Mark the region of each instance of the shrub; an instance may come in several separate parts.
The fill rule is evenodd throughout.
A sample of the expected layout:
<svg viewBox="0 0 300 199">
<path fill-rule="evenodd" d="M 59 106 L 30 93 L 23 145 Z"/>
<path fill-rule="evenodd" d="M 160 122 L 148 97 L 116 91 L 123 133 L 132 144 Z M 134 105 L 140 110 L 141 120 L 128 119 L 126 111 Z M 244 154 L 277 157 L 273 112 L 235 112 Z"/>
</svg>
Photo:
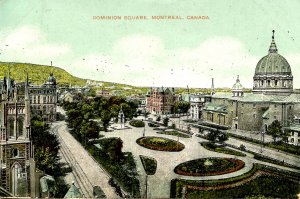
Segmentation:
<svg viewBox="0 0 300 199">
<path fill-rule="evenodd" d="M 157 165 L 157 161 L 153 158 L 145 156 L 140 155 L 140 158 L 142 162 L 144 168 L 147 175 L 154 175 L 156 173 Z"/>
<path fill-rule="evenodd" d="M 145 127 L 145 123 L 143 121 L 137 120 L 133 120 L 129 122 L 130 125 L 134 127 L 141 128 L 141 127 Z"/>
</svg>

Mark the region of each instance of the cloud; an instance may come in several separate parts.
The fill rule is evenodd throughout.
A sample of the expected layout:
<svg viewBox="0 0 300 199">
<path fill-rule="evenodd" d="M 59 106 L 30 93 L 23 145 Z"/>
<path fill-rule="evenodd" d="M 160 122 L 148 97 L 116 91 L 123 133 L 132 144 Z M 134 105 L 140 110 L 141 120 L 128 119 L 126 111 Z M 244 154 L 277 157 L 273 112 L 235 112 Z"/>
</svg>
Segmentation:
<svg viewBox="0 0 300 199">
<path fill-rule="evenodd" d="M 22 26 L 15 29 L 11 29 L 4 32 L 1 32 L 0 37 L 0 49 L 1 54 L 0 59 L 3 61 L 7 61 L 22 62 L 42 64 L 49 64 L 51 60 L 68 54 L 71 52 L 71 48 L 66 44 L 48 43 L 46 35 L 38 28 L 34 26 Z"/>
<path fill-rule="evenodd" d="M 234 83 L 237 75 L 240 75 L 241 84 L 251 89 L 255 67 L 261 57 L 253 56 L 238 39 L 230 37 L 213 37 L 206 40 L 191 48 L 186 48 L 168 49 L 159 37 L 151 35 L 134 34 L 121 38 L 114 43 L 110 52 L 96 52 L 84 54 L 79 56 L 74 54 L 71 45 L 63 43 L 52 43 L 47 40 L 47 35 L 38 28 L 34 26 L 23 26 L 21 27 L 0 32 L 0 60 L 5 61 L 26 62 L 40 64 L 49 64 L 51 60 L 55 60 L 54 64 L 62 67 L 72 74 L 79 77 L 104 81 L 124 83 L 139 86 L 162 86 L 187 87 L 211 87 L 211 77 L 215 78 L 215 87 L 231 87 Z M 300 86 L 296 78 L 300 76 L 300 72 L 296 70 L 296 66 L 300 65 L 300 53 L 286 55 L 286 57 L 292 68 L 295 79 L 294 84 L 296 88 Z"/>
</svg>

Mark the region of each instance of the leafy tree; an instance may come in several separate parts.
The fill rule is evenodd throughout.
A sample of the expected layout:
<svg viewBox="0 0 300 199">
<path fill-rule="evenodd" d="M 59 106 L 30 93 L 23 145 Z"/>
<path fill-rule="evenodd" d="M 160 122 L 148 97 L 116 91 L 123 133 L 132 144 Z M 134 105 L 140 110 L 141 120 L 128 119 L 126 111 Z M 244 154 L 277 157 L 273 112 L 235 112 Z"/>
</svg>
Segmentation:
<svg viewBox="0 0 300 199">
<path fill-rule="evenodd" d="M 51 175 L 55 175 L 54 169 L 59 166 L 58 165 L 59 161 L 58 163 L 59 158 L 58 154 L 59 148 L 59 141 L 56 135 L 49 132 L 49 126 L 47 123 L 43 122 L 41 117 L 40 116 L 36 116 L 32 118 L 31 123 L 31 139 L 34 146 L 35 146 L 34 151 L 35 158 L 37 165 L 38 168 L 43 171 Z"/>
<path fill-rule="evenodd" d="M 174 108 L 174 112 L 178 114 L 184 114 L 188 113 L 188 111 L 190 107 L 190 103 L 188 102 L 182 101 L 178 101 L 177 103 L 176 101 Z"/>
<path fill-rule="evenodd" d="M 161 120 L 161 116 L 158 116 L 156 119 L 157 122 L 160 122 Z"/>
<path fill-rule="evenodd" d="M 287 144 L 288 142 L 288 137 L 290 136 L 291 132 L 292 131 L 285 129 L 287 130 L 283 130 L 281 136 L 280 134 L 280 138 L 281 138 L 283 142 Z"/>
<path fill-rule="evenodd" d="M 104 129 L 105 132 L 107 132 L 107 129 L 109 125 L 109 123 L 111 119 L 111 113 L 109 111 L 105 110 L 104 109 L 101 113 L 101 117 L 100 118 L 102 122 Z"/>
<path fill-rule="evenodd" d="M 163 120 L 163 123 L 165 127 L 167 127 L 169 122 L 169 118 L 167 117 L 166 116 Z"/>
<path fill-rule="evenodd" d="M 213 142 L 217 140 L 218 136 L 218 131 L 211 130 L 207 135 L 208 136 L 206 136 L 208 140 L 213 141 Z"/>
<path fill-rule="evenodd" d="M 267 130 L 267 134 L 271 135 L 274 141 L 275 142 L 277 141 L 275 140 L 283 134 L 282 127 L 279 121 L 278 120 L 274 120 L 269 126 Z"/>
</svg>

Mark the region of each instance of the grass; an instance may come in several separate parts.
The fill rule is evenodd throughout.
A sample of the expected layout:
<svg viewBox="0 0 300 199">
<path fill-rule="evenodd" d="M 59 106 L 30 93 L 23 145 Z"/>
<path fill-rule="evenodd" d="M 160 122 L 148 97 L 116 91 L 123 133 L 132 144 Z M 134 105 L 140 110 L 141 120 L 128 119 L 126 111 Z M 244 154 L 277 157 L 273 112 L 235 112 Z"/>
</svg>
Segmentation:
<svg viewBox="0 0 300 199">
<path fill-rule="evenodd" d="M 191 186 L 206 187 L 217 187 L 212 190 L 205 190 L 199 191 L 187 190 L 187 194 L 186 196 L 194 198 L 243 198 L 249 196 L 254 196 L 254 198 L 260 195 L 282 198 L 295 198 L 296 194 L 299 193 L 300 189 L 299 185 L 300 179 L 300 174 L 268 166 L 255 163 L 250 171 L 239 176 L 234 177 L 230 178 L 213 180 L 193 180 L 173 179 L 171 182 L 171 189 L 170 198 L 182 198 L 182 193 L 183 187 Z M 226 185 L 240 182 L 245 180 L 249 178 L 259 171 L 264 171 L 270 174 L 268 178 L 260 179 L 260 181 L 254 181 L 254 183 L 249 182 L 246 186 L 238 186 L 234 188 L 228 189 L 214 190 L 218 187 L 226 186 Z M 279 192 L 275 190 L 280 190 L 282 186 L 285 189 L 290 191 L 289 193 L 285 191 Z M 261 190 L 260 183 L 264 189 Z M 267 193 L 268 190 L 274 190 Z M 275 179 L 280 179 L 279 181 Z"/>
<path fill-rule="evenodd" d="M 190 138 L 191 136 L 192 135 L 187 135 L 183 133 L 176 131 L 159 131 L 156 133 L 161 134 L 169 135 L 185 138 Z"/>
<path fill-rule="evenodd" d="M 156 172 L 157 166 L 157 162 L 154 158 L 146 156 L 144 156 L 140 155 L 140 158 L 142 162 L 144 168 L 147 175 L 154 175 Z"/>
<path fill-rule="evenodd" d="M 222 147 L 220 147 L 215 144 L 211 142 L 204 142 L 200 143 L 201 145 L 202 146 L 206 149 L 212 151 L 220 153 L 228 154 L 238 156 L 245 157 L 246 155 L 245 153 L 239 152 L 228 148 Z"/>
</svg>

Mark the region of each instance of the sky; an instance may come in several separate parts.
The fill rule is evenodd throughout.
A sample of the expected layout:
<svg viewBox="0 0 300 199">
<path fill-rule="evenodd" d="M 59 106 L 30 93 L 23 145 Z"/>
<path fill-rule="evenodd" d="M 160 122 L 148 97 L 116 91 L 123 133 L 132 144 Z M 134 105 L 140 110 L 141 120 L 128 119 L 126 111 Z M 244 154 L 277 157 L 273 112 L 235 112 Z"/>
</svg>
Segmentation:
<svg viewBox="0 0 300 199">
<path fill-rule="evenodd" d="M 211 87 L 211 78 L 215 79 L 215 87 L 232 87 L 238 74 L 244 87 L 251 88 L 253 83 L 252 79 L 256 65 L 261 58 L 267 54 L 271 42 L 272 30 L 275 29 L 275 39 L 278 49 L 278 53 L 285 57 L 291 66 L 294 78 L 294 87 L 300 88 L 300 25 L 300 0 L 250 0 L 246 1 L 232 0 L 128 0 L 0 0 L 0 61 L 44 64 L 58 66 L 78 77 L 104 81 L 124 83 L 136 86 L 156 86 L 193 87 Z M 121 20 L 98 19 L 94 16 L 120 16 Z M 152 19 L 152 16 L 179 16 L 181 19 Z M 126 16 L 145 16 L 147 20 L 125 20 Z M 205 16 L 204 19 L 189 20 L 188 16 Z"/>
</svg>

